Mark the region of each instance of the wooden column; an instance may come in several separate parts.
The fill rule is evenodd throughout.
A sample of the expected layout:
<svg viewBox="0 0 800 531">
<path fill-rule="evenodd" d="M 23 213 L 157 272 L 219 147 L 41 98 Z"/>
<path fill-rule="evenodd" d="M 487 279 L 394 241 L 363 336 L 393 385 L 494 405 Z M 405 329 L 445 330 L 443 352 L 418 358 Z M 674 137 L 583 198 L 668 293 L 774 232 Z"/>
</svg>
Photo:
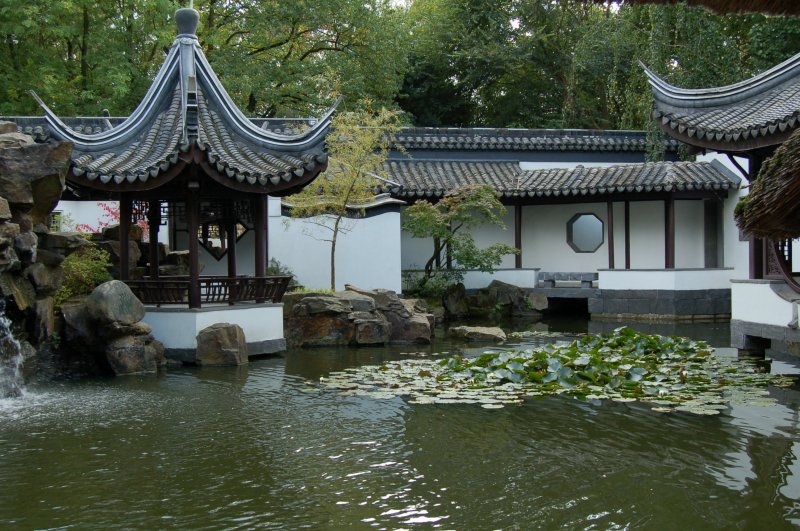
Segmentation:
<svg viewBox="0 0 800 531">
<path fill-rule="evenodd" d="M 130 233 L 130 226 L 132 210 L 132 201 L 129 195 L 122 195 L 120 199 L 119 245 L 120 244 L 119 254 L 120 264 L 120 280 L 126 280 L 130 279 L 130 255 L 129 251 Z"/>
<path fill-rule="evenodd" d="M 229 200 L 225 207 L 224 217 L 225 217 L 224 227 L 226 234 L 226 245 L 228 277 L 233 278 L 237 277 L 236 254 L 237 228 L 237 222 L 233 200 Z"/>
<path fill-rule="evenodd" d="M 631 269 L 630 237 L 630 202 L 625 200 L 624 207 L 624 222 L 625 244 L 625 269 Z"/>
<path fill-rule="evenodd" d="M 189 259 L 189 308 L 201 308 L 199 278 L 199 221 L 200 215 L 199 184 L 196 180 L 192 180 L 188 184 L 186 204 L 186 210 L 188 233 Z M 192 177 L 196 177 L 195 167 L 192 167 L 193 173 Z"/>
<path fill-rule="evenodd" d="M 267 239 L 266 235 L 267 227 L 267 208 L 266 206 L 267 196 L 258 196 L 252 200 L 253 217 L 255 236 L 255 277 L 261 277 L 266 275 L 266 251 Z"/>
<path fill-rule="evenodd" d="M 671 196 L 665 200 L 665 269 L 675 269 L 675 207 L 674 198 Z"/>
<path fill-rule="evenodd" d="M 149 244 L 148 248 L 149 252 L 149 274 L 151 279 L 157 279 L 159 275 L 159 265 L 158 238 L 161 221 L 160 200 L 150 200 L 148 204 L 148 220 Z"/>
<path fill-rule="evenodd" d="M 607 201 L 607 228 L 608 250 L 608 269 L 614 269 L 615 265 L 614 228 L 613 203 L 612 201 Z"/>
<path fill-rule="evenodd" d="M 764 279 L 767 272 L 764 266 L 766 259 L 764 240 L 750 235 L 749 242 L 749 279 Z M 755 181 L 761 168 L 763 161 L 761 156 L 753 154 L 749 156 L 748 173 L 748 180 L 751 186 Z"/>
<path fill-rule="evenodd" d="M 515 246 L 518 252 L 515 256 L 515 269 L 522 269 L 522 235 L 521 231 L 522 219 L 522 206 L 517 204 L 514 208 L 514 217 L 515 239 Z"/>
</svg>

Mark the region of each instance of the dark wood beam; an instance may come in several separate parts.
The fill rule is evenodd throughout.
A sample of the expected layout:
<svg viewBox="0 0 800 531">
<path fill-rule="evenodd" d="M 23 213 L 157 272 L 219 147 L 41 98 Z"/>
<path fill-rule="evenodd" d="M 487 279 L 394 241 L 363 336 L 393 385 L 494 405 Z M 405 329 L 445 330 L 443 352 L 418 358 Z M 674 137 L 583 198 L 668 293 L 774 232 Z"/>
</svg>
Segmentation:
<svg viewBox="0 0 800 531">
<path fill-rule="evenodd" d="M 237 277 L 237 266 L 236 262 L 237 254 L 236 250 L 237 234 L 237 223 L 233 201 L 229 200 L 225 206 L 224 216 L 225 218 L 224 227 L 226 234 L 226 245 L 228 277 L 233 278 Z"/>
<path fill-rule="evenodd" d="M 188 236 L 189 258 L 189 308 L 201 308 L 199 277 L 199 224 L 200 207 L 199 194 L 199 182 L 193 179 L 188 182 L 187 190 L 186 209 Z M 196 171 L 193 171 L 192 177 L 196 179 Z"/>
<path fill-rule="evenodd" d="M 613 202 L 609 201 L 607 203 L 607 230 L 608 252 L 608 269 L 615 269 L 615 261 L 614 230 Z"/>
<path fill-rule="evenodd" d="M 521 230 L 522 222 L 522 206 L 517 204 L 514 208 L 514 218 L 515 240 L 515 246 L 518 252 L 515 256 L 515 269 L 522 269 L 522 228 Z"/>
<path fill-rule="evenodd" d="M 130 255 L 129 251 L 130 233 L 130 229 L 132 213 L 132 201 L 130 195 L 123 195 L 120 199 L 119 242 L 119 256 L 120 262 L 119 266 L 120 276 L 120 280 L 130 280 Z"/>
<path fill-rule="evenodd" d="M 674 198 L 670 198 L 664 201 L 665 207 L 665 269 L 675 269 L 675 202 Z"/>
<path fill-rule="evenodd" d="M 624 222 L 625 244 L 625 269 L 631 269 L 630 227 L 630 202 L 625 200 L 624 205 Z"/>
<path fill-rule="evenodd" d="M 148 246 L 149 256 L 149 274 L 152 280 L 159 278 L 159 244 L 158 239 L 161 220 L 161 216 L 160 201 L 156 200 L 152 200 L 148 202 L 148 222 L 149 242 Z"/>
<path fill-rule="evenodd" d="M 252 201 L 252 205 L 254 217 L 255 245 L 255 277 L 265 276 L 266 272 L 266 246 L 267 216 L 267 208 L 266 206 L 267 196 L 257 196 Z"/>
</svg>

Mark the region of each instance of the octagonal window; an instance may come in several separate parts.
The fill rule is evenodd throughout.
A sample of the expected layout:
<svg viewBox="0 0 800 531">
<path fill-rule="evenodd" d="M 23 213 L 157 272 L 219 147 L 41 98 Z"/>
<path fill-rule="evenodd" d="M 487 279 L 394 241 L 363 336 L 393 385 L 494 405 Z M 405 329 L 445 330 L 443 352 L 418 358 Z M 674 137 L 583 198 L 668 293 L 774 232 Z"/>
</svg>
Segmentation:
<svg viewBox="0 0 800 531">
<path fill-rule="evenodd" d="M 604 242 L 604 225 L 602 220 L 592 213 L 580 213 L 573 216 L 567 223 L 567 242 L 572 249 L 576 252 L 583 253 L 591 253 L 596 251 Z"/>
</svg>

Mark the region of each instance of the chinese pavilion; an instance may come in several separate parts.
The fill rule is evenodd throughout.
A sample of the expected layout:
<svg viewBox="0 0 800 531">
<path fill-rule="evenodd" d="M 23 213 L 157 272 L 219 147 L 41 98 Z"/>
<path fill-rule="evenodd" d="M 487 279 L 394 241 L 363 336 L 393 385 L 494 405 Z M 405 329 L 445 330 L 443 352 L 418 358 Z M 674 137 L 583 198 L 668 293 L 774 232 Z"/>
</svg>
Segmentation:
<svg viewBox="0 0 800 531">
<path fill-rule="evenodd" d="M 70 120 L 71 126 L 60 119 L 37 97 L 45 112 L 44 125 L 41 118 L 17 120 L 20 129 L 75 144 L 67 183 L 83 198 L 112 198 L 120 201 L 120 276 L 147 302 L 175 302 L 188 300 L 189 308 L 199 308 L 203 301 L 269 300 L 277 297 L 272 279 L 266 277 L 267 195 L 285 195 L 304 187 L 326 168 L 328 160 L 325 143 L 333 109 L 301 133 L 276 132 L 244 116 L 234 103 L 207 61 L 196 35 L 199 13 L 186 7 L 175 13 L 178 34 L 141 104 L 124 120 L 94 119 Z M 159 279 L 157 240 L 163 215 L 178 218 L 188 228 L 189 279 Z M 200 276 L 198 238 L 209 225 L 212 220 L 227 252 L 227 278 L 208 279 Z M 145 280 L 131 280 L 128 251 L 129 225 L 140 219 L 149 220 L 149 277 Z M 255 231 L 255 278 L 237 278 L 235 250 L 238 224 L 245 222 Z"/>
</svg>

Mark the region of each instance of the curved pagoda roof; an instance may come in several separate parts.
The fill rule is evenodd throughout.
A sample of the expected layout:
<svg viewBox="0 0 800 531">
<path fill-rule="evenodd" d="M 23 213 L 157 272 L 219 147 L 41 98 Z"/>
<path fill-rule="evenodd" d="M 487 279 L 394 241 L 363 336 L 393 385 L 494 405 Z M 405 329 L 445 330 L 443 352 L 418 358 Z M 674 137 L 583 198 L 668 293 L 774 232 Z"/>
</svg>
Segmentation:
<svg viewBox="0 0 800 531">
<path fill-rule="evenodd" d="M 195 32 L 200 16 L 194 9 L 179 9 L 175 15 L 178 34 L 164 62 L 139 106 L 127 118 L 104 129 L 84 127 L 72 128 L 59 118 L 37 97 L 44 110 L 49 136 L 74 143 L 71 172 L 67 179 L 77 186 L 115 192 L 152 190 L 169 182 L 190 165 L 197 165 L 211 178 L 227 188 L 252 193 L 286 192 L 305 185 L 326 168 L 328 159 L 325 144 L 333 109 L 306 131 L 297 134 L 279 133 L 260 127 L 244 115 L 233 102 L 205 57 Z"/>
<path fill-rule="evenodd" d="M 665 132 L 672 137 L 693 146 L 725 152 L 738 153 L 779 145 L 787 139 L 798 126 L 800 115 L 800 53 L 778 65 L 752 78 L 726 86 L 701 89 L 691 89 L 679 88 L 669 84 L 643 65 L 650 84 L 655 101 L 653 116 Z"/>
</svg>

